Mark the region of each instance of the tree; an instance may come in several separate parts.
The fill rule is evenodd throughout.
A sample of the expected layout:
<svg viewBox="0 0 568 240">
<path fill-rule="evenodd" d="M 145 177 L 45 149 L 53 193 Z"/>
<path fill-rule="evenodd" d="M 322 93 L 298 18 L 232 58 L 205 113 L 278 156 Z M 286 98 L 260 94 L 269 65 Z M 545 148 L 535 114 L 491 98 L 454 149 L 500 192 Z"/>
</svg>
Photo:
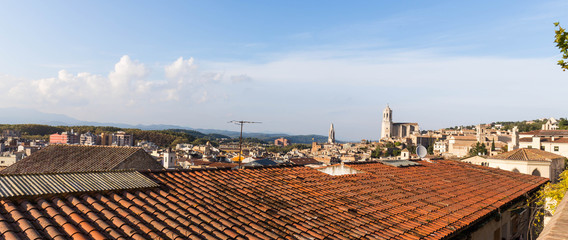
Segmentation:
<svg viewBox="0 0 568 240">
<path fill-rule="evenodd" d="M 380 158 L 382 156 L 383 152 L 383 148 L 381 146 L 377 146 L 375 150 L 372 152 L 371 157 L 376 158 Z"/>
<path fill-rule="evenodd" d="M 416 154 L 416 148 L 418 148 L 414 145 L 410 144 L 411 145 L 407 146 L 407 148 L 411 154 Z"/>
<path fill-rule="evenodd" d="M 487 153 L 487 149 L 485 144 L 483 143 L 477 142 L 476 144 L 472 145 L 472 147 L 469 152 L 470 156 L 482 155 L 486 155 Z"/>
<path fill-rule="evenodd" d="M 564 170 L 560 175 L 560 179 L 557 183 L 553 184 L 549 183 L 542 188 L 537 192 L 536 196 L 532 198 L 527 201 L 527 205 L 531 210 L 531 222 L 532 224 L 528 226 L 534 229 L 537 235 L 541 232 L 544 226 L 543 219 L 544 215 L 548 212 L 553 215 L 558 205 L 562 200 L 566 193 L 568 189 L 568 171 Z"/>
<path fill-rule="evenodd" d="M 508 152 L 508 145 L 504 145 L 501 149 L 503 153 L 506 152 Z"/>
<path fill-rule="evenodd" d="M 495 151 L 495 142 L 493 139 L 491 146 L 491 151 Z"/>
<path fill-rule="evenodd" d="M 564 31 L 566 30 L 560 26 L 558 22 L 555 22 L 554 25 L 559 28 L 555 31 L 555 41 L 554 41 L 562 54 L 562 59 L 557 62 L 559 63 L 557 63 L 561 68 L 564 71 L 568 69 L 568 62 L 563 61 L 568 59 L 568 32 Z"/>
</svg>

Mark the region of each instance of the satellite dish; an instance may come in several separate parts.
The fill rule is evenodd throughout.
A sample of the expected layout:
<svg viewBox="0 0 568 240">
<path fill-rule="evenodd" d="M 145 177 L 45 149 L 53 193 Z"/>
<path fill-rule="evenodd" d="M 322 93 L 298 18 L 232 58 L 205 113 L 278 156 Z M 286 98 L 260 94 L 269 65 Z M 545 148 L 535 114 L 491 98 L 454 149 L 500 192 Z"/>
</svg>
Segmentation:
<svg viewBox="0 0 568 240">
<path fill-rule="evenodd" d="M 427 150 L 424 146 L 420 145 L 418 145 L 418 147 L 416 149 L 416 153 L 420 158 L 424 158 L 427 154 Z"/>
</svg>

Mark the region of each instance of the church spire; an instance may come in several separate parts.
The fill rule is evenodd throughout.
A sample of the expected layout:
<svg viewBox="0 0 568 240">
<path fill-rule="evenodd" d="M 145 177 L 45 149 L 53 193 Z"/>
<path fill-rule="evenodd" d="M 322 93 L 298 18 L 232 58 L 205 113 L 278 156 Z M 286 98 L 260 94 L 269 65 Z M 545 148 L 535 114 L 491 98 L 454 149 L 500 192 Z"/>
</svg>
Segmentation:
<svg viewBox="0 0 568 240">
<path fill-rule="evenodd" d="M 333 123 L 331 123 L 330 130 L 329 129 L 328 143 L 334 144 L 335 142 L 335 134 L 334 127 Z"/>
</svg>

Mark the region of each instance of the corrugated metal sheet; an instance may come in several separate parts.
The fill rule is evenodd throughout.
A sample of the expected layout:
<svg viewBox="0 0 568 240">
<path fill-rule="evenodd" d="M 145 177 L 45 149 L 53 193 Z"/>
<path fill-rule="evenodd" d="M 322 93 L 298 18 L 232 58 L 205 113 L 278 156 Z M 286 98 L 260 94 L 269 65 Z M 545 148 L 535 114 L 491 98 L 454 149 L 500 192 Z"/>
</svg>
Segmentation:
<svg viewBox="0 0 568 240">
<path fill-rule="evenodd" d="M 404 167 L 420 165 L 419 163 L 408 160 L 385 160 L 380 162 L 386 165 L 397 167 Z"/>
<path fill-rule="evenodd" d="M 0 175 L 0 198 L 8 197 L 41 195 L 80 192 L 103 191 L 125 189 L 129 189 L 158 187 L 159 185 L 140 173 L 135 171 L 112 171 L 110 172 L 95 172 L 73 173 L 30 174 L 12 175 Z"/>
</svg>

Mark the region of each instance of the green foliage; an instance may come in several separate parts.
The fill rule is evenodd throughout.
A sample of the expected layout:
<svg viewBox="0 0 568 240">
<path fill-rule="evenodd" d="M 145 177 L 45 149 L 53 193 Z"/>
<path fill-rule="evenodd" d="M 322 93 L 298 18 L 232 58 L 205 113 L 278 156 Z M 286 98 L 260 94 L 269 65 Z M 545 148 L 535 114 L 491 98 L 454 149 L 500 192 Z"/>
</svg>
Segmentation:
<svg viewBox="0 0 568 240">
<path fill-rule="evenodd" d="M 565 118 L 560 118 L 558 121 L 558 123 L 559 129 L 564 130 L 568 130 L 568 120 Z"/>
<path fill-rule="evenodd" d="M 568 62 L 563 61 L 568 59 L 568 32 L 564 31 L 566 30 L 560 26 L 558 22 L 555 22 L 554 25 L 559 28 L 555 31 L 555 39 L 554 41 L 562 54 L 562 59 L 557 62 L 559 63 L 557 63 L 561 68 L 564 71 L 568 69 Z"/>
<path fill-rule="evenodd" d="M 395 148 L 395 144 L 392 142 L 388 142 L 383 146 L 386 148 Z"/>
<path fill-rule="evenodd" d="M 242 139 L 243 144 L 245 143 L 247 144 L 249 144 L 264 145 L 269 143 L 267 142 L 257 138 L 253 138 L 247 137 Z M 233 138 L 228 140 L 223 141 L 225 142 L 234 142 L 238 143 L 240 140 L 238 137 L 237 138 Z"/>
<path fill-rule="evenodd" d="M 469 152 L 470 157 L 471 156 L 482 155 L 487 155 L 487 149 L 485 144 L 483 143 L 477 142 L 476 144 L 472 145 L 472 147 Z"/>
<path fill-rule="evenodd" d="M 557 207 L 564 197 L 568 188 L 568 170 L 564 170 L 560 175 L 560 181 L 554 184 L 549 183 L 542 188 L 538 191 L 535 198 L 528 201 L 528 204 L 530 207 L 532 202 L 535 202 L 535 211 L 531 220 L 532 222 L 532 226 L 536 231 L 538 235 L 543 228 L 543 218 L 547 211 L 553 215 Z"/>
<path fill-rule="evenodd" d="M 548 183 L 541 191 L 543 198 L 539 199 L 540 201 L 536 203 L 544 206 L 546 198 L 550 200 L 548 206 L 550 213 L 554 214 L 557 206 L 563 198 L 565 194 L 568 189 L 568 171 L 563 171 L 560 175 L 560 181 L 554 184 Z"/>
<path fill-rule="evenodd" d="M 43 125 L 35 124 L 0 124 L 0 130 L 14 130 L 18 131 L 23 135 L 21 136 L 32 135 L 47 135 L 54 134 L 54 133 L 66 131 L 64 127 L 59 127 Z"/>
<path fill-rule="evenodd" d="M 204 145 L 208 142 L 214 147 L 218 147 L 219 145 L 219 143 L 215 141 L 211 140 L 208 138 L 198 138 L 191 142 L 194 145 Z"/>
<path fill-rule="evenodd" d="M 399 146 L 402 146 L 402 143 L 398 142 L 386 142 L 384 145 L 384 149 L 385 147 L 386 151 L 383 151 L 383 156 L 389 157 L 392 156 L 399 156 L 401 152 L 402 149 L 399 148 Z"/>
<path fill-rule="evenodd" d="M 293 144 L 291 145 L 282 147 L 278 146 L 269 146 L 265 148 L 267 152 L 270 152 L 283 154 L 288 152 L 294 149 L 302 150 L 311 148 L 311 145 L 309 144 Z"/>
<path fill-rule="evenodd" d="M 491 146 L 491 151 L 495 151 L 496 146 L 495 148 L 495 142 L 493 139 Z"/>
<path fill-rule="evenodd" d="M 413 145 L 408 145 L 407 148 L 411 154 L 416 154 L 416 149 L 417 147 Z"/>
<path fill-rule="evenodd" d="M 179 129 L 159 130 L 126 129 L 108 126 L 54 126 L 34 124 L 0 124 L 0 131 L 5 130 L 15 130 L 19 131 L 24 139 L 40 139 L 49 140 L 49 135 L 74 130 L 74 132 L 81 134 L 87 132 L 91 132 L 95 134 L 108 133 L 113 133 L 119 131 L 124 131 L 129 134 L 133 135 L 135 140 L 139 141 L 143 140 L 152 142 L 161 147 L 173 147 L 179 143 L 193 143 L 197 138 L 204 139 L 200 141 L 204 144 L 209 140 L 213 146 L 219 146 L 214 140 L 221 138 L 228 138 L 227 136 L 218 134 L 205 134 L 196 131 Z"/>
<path fill-rule="evenodd" d="M 525 132 L 537 130 L 540 130 L 545 122 L 540 120 L 534 120 L 530 122 L 525 121 L 509 122 L 496 122 L 496 124 L 500 124 L 503 125 L 502 129 L 505 130 L 510 130 L 514 128 L 516 125 L 518 128 L 519 132 Z"/>
<path fill-rule="evenodd" d="M 428 154 L 434 154 L 434 145 L 432 144 L 430 144 L 427 149 Z"/>
<path fill-rule="evenodd" d="M 398 156 L 400 155 L 402 150 L 397 148 L 393 148 L 395 149 L 389 149 L 388 153 L 389 152 L 390 154 L 388 155 L 393 156 Z"/>
<path fill-rule="evenodd" d="M 372 151 L 371 156 L 371 157 L 376 158 L 380 158 L 383 154 L 383 150 L 382 146 L 378 145 L 375 149 L 375 150 Z"/>
</svg>

